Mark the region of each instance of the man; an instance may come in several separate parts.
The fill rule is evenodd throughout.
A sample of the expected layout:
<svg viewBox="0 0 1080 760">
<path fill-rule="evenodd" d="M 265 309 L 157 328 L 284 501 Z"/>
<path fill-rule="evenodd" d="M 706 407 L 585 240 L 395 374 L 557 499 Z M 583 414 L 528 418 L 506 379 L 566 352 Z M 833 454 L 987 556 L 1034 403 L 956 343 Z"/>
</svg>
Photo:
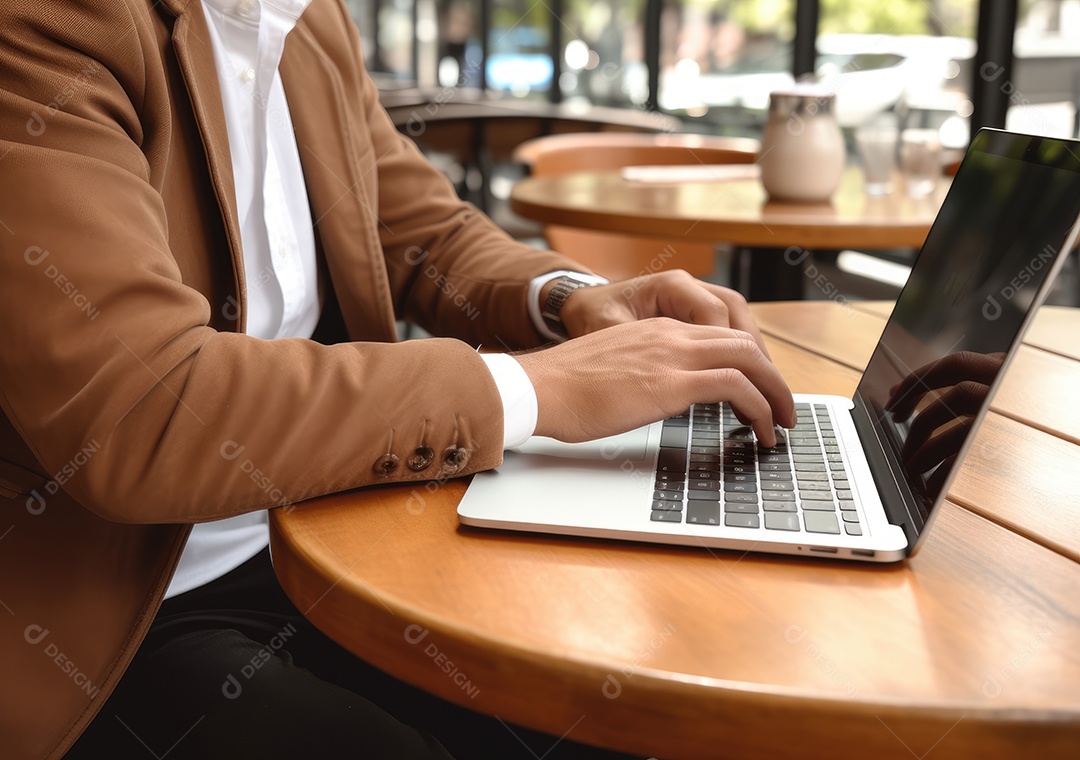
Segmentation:
<svg viewBox="0 0 1080 760">
<path fill-rule="evenodd" d="M 346 665 L 322 643 L 292 664 L 293 643 L 282 644 L 303 622 L 274 584 L 266 555 L 266 509 L 365 485 L 464 475 L 500 464 L 502 450 L 536 433 L 573 441 L 617 433 L 683 410 L 696 401 L 730 400 L 766 445 L 774 442 L 774 423 L 794 425 L 794 406 L 740 297 L 674 272 L 606 286 L 566 258 L 516 245 L 453 191 L 391 125 L 363 68 L 356 30 L 335 0 L 66 0 L 54 3 L 14 0 L 0 10 L 0 164 L 3 174 L 0 274 L 0 494 L 7 526 L 0 526 L 1 660 L 5 679 L 0 716 L 0 757 L 60 757 L 75 743 L 74 756 L 296 756 L 449 757 L 438 742 L 397 722 L 351 691 L 372 672 L 330 683 Z M 395 343 L 394 319 L 406 317 L 445 339 Z M 550 349 L 512 356 L 475 350 L 535 348 L 561 333 L 571 338 Z M 241 683 L 244 664 L 264 656 L 268 665 Z"/>
</svg>

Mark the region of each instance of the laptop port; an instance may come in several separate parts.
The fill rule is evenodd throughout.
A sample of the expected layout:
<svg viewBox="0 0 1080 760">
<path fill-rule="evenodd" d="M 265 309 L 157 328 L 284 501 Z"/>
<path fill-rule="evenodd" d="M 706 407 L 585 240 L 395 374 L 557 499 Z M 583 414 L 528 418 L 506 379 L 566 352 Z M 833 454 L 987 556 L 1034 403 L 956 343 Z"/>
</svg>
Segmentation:
<svg viewBox="0 0 1080 760">
<path fill-rule="evenodd" d="M 851 552 L 852 556 L 872 558 L 875 556 L 876 552 L 872 550 L 866 550 L 852 549 Z"/>
<path fill-rule="evenodd" d="M 829 547 L 820 547 L 812 546 L 808 548 L 811 552 L 815 552 L 833 554 L 837 554 L 838 552 L 837 548 Z"/>
</svg>

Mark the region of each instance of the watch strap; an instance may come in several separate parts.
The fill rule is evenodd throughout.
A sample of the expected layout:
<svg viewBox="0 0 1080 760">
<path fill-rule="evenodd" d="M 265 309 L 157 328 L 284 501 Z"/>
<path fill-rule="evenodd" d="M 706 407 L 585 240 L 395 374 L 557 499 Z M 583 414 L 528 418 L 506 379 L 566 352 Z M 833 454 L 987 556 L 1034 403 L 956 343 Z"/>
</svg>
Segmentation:
<svg viewBox="0 0 1080 760">
<path fill-rule="evenodd" d="M 563 337 L 567 337 L 567 332 L 561 318 L 561 311 L 566 301 L 572 293 L 581 288 L 591 286 L 596 283 L 587 282 L 569 275 L 563 275 L 558 278 L 550 290 L 541 313 L 549 329 Z"/>
</svg>

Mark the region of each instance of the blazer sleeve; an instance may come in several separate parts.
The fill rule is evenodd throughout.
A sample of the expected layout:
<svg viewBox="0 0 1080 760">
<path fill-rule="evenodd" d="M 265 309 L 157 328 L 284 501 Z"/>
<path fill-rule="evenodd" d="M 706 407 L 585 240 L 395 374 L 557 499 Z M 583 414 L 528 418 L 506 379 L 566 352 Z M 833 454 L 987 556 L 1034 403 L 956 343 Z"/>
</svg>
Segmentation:
<svg viewBox="0 0 1080 760">
<path fill-rule="evenodd" d="M 211 329 L 208 299 L 184 282 L 170 246 L 169 226 L 185 222 L 168 214 L 154 174 L 167 164 L 171 102 L 160 49 L 160 23 L 144 3 L 94 3 L 11 0 L 0 14 L 0 165 L 4 188 L 0 196 L 0 406 L 39 461 L 42 470 L 86 507 L 112 521 L 154 523 L 207 521 L 375 483 L 462 475 L 501 463 L 502 415 L 497 389 L 480 357 L 464 342 L 440 339 L 393 344 L 346 343 L 327 347 L 308 340 L 264 340 Z M 404 465 L 419 448 L 435 452 L 433 464 L 417 473 Z"/>
</svg>

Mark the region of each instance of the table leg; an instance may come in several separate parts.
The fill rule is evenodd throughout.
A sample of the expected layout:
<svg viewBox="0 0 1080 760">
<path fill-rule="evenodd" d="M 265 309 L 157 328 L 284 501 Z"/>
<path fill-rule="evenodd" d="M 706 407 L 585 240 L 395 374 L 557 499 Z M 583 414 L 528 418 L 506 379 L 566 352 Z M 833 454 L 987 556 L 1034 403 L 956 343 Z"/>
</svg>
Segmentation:
<svg viewBox="0 0 1080 760">
<path fill-rule="evenodd" d="M 803 300 L 804 263 L 810 252 L 800 250 L 798 256 L 791 256 L 790 249 L 770 248 L 738 248 L 732 260 L 732 284 L 751 301 Z"/>
</svg>

